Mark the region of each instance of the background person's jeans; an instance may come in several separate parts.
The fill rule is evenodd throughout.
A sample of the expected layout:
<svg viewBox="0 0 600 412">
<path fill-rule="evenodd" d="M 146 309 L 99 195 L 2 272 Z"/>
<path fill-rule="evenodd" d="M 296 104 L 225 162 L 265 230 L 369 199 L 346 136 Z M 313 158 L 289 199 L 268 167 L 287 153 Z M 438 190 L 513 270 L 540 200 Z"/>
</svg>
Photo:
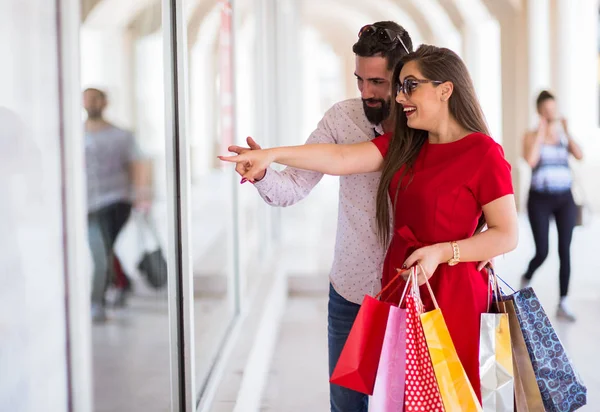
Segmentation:
<svg viewBox="0 0 600 412">
<path fill-rule="evenodd" d="M 119 233 L 129 217 L 131 210 L 131 206 L 129 203 L 119 202 L 92 213 L 88 214 L 88 239 L 94 267 L 93 274 L 91 301 L 94 305 L 104 306 L 105 302 L 105 292 L 108 286 L 109 272 L 111 265 L 114 244 Z"/>
<path fill-rule="evenodd" d="M 360 308 L 360 305 L 348 301 L 338 294 L 330 283 L 328 310 L 328 336 L 329 358 L 329 377 L 332 373 Z M 353 391 L 334 384 L 330 384 L 330 402 L 331 412 L 367 412 L 368 408 L 368 395 Z"/>
</svg>

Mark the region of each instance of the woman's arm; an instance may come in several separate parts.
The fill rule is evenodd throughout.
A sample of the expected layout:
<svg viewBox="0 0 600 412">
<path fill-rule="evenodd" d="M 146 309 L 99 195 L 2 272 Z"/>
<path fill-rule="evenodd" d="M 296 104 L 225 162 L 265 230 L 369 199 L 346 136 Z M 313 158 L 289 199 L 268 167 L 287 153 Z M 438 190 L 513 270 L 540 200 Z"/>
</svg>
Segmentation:
<svg viewBox="0 0 600 412">
<path fill-rule="evenodd" d="M 523 139 L 523 156 L 527 163 L 533 168 L 537 165 L 540 159 L 540 155 L 541 147 L 547 128 L 547 124 L 545 120 L 540 121 L 540 126 L 536 132 L 530 132 L 526 133 Z"/>
<path fill-rule="evenodd" d="M 458 241 L 461 262 L 476 262 L 486 260 L 510 252 L 516 248 L 518 241 L 518 220 L 514 195 L 506 195 L 489 203 L 483 207 L 483 213 L 487 223 L 488 229 L 470 238 Z M 453 251 L 450 244 L 441 244 L 444 252 L 441 258 L 444 263 L 453 258 Z"/>
<path fill-rule="evenodd" d="M 582 160 L 583 156 L 583 153 L 580 147 L 577 143 L 571 136 L 568 130 L 568 126 L 567 121 L 564 117 L 561 121 L 564 130 L 568 140 L 568 149 L 571 154 L 578 160 Z"/>
<path fill-rule="evenodd" d="M 308 144 L 300 146 L 283 147 L 261 150 L 252 150 L 236 156 L 219 156 L 220 160 L 244 164 L 245 173 L 243 177 L 249 181 L 253 181 L 261 176 L 263 170 L 272 163 L 277 163 L 301 169 L 310 170 L 332 175 L 345 175 L 374 172 L 381 169 L 383 162 L 383 157 L 376 145 L 371 142 L 352 144 Z"/>
<path fill-rule="evenodd" d="M 488 226 L 487 230 L 467 239 L 457 240 L 461 262 L 475 262 L 484 261 L 506 253 L 515 249 L 518 242 L 518 221 L 514 195 L 506 195 L 483 206 L 483 212 Z M 409 268 L 419 261 L 426 273 L 427 277 L 431 276 L 440 264 L 446 263 L 453 258 L 453 249 L 449 241 L 417 249 L 405 262 L 405 268 Z"/>
</svg>

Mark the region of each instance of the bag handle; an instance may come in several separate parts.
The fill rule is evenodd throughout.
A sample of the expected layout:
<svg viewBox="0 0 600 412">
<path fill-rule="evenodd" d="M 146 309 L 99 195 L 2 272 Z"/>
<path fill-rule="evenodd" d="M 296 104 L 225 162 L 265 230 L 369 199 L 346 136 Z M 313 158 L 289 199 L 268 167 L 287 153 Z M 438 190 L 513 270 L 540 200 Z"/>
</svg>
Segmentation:
<svg viewBox="0 0 600 412">
<path fill-rule="evenodd" d="M 498 277 L 495 272 L 492 268 L 488 268 L 489 283 L 490 283 L 497 307 L 500 309 L 502 301 L 502 312 L 506 314 L 506 303 L 502 300 L 500 300 L 501 292 L 500 287 L 498 281 Z M 490 310 L 490 302 L 492 299 L 491 297 L 488 301 L 488 313 Z M 510 288 L 508 284 L 506 285 Z"/>
<path fill-rule="evenodd" d="M 156 228 L 152 222 L 148 214 L 138 211 L 134 211 L 136 217 L 138 229 L 138 236 L 141 237 L 140 245 L 142 245 L 142 253 L 148 250 L 148 244 L 146 234 L 149 232 L 153 239 L 156 245 L 156 250 L 162 249 L 159 236 Z"/>
<path fill-rule="evenodd" d="M 436 309 L 440 309 L 430 284 L 426 275 L 424 274 L 426 273 L 420 262 L 416 262 L 410 269 L 410 273 L 403 293 L 399 303 L 399 307 L 403 302 L 407 293 L 409 285 L 410 284 L 413 290 L 413 294 L 420 296 L 418 281 L 417 268 L 419 268 L 423 274 L 425 278 L 425 283 L 429 292 L 433 302 Z M 399 270 L 399 274 L 401 273 Z"/>
<path fill-rule="evenodd" d="M 503 280 L 500 276 L 496 275 L 494 276 L 501 281 L 514 293 L 516 293 L 516 290 L 511 287 L 507 282 Z"/>
<path fill-rule="evenodd" d="M 395 283 L 402 275 L 403 271 L 399 269 L 395 269 L 397 270 L 397 274 L 392 278 L 388 284 L 377 293 L 374 298 L 376 299 L 380 299 L 385 291 L 389 289 L 391 285 Z M 401 284 L 399 281 L 398 283 L 392 292 L 392 294 L 399 290 Z M 403 296 L 406 291 L 406 286 L 403 294 Z M 400 301 L 399 304 L 400 306 Z"/>
<path fill-rule="evenodd" d="M 414 268 L 411 268 L 411 273 L 408 278 L 402 295 L 398 304 L 399 308 L 401 306 L 404 301 L 405 298 L 410 285 L 413 283 L 413 276 Z"/>
<path fill-rule="evenodd" d="M 439 306 L 425 272 L 425 271 L 420 262 L 418 262 L 409 269 L 410 273 L 408 278 L 403 292 L 398 305 L 399 307 L 403 302 L 405 297 L 408 290 L 409 284 L 418 291 L 418 280 L 417 273 L 416 269 L 419 268 L 423 274 L 425 279 L 425 283 L 427 287 L 433 302 L 436 309 L 439 309 Z M 379 299 L 387 289 L 389 289 L 391 285 L 399 279 L 405 271 L 397 268 L 397 273 L 391 280 L 374 298 Z M 400 285 L 399 281 L 392 293 L 394 293 L 399 290 L 401 283 Z"/>
<path fill-rule="evenodd" d="M 416 265 L 421 271 L 425 279 L 425 283 L 429 292 L 433 302 L 436 309 L 440 309 L 432 289 L 425 271 L 420 262 L 417 262 Z M 416 269 L 415 271 L 415 281 L 416 279 Z"/>
</svg>

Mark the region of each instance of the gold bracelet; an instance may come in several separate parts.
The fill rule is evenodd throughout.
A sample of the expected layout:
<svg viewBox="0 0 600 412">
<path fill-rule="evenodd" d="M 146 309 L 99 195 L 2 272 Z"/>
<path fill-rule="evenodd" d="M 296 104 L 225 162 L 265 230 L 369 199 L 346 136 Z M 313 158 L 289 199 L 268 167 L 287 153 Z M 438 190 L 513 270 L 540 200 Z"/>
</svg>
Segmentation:
<svg viewBox="0 0 600 412">
<path fill-rule="evenodd" d="M 447 261 L 449 266 L 453 266 L 457 265 L 460 261 L 460 250 L 457 242 L 455 241 L 450 242 L 453 252 L 453 257 Z"/>
</svg>

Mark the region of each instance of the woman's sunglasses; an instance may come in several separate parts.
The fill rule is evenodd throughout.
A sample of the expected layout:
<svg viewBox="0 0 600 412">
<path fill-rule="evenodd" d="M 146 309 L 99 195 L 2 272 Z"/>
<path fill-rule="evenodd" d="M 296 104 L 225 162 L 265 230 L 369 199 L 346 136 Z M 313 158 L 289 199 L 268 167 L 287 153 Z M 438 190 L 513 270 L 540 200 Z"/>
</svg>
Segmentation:
<svg viewBox="0 0 600 412">
<path fill-rule="evenodd" d="M 373 25 L 366 25 L 361 28 L 358 34 L 358 37 L 361 38 L 365 36 L 376 36 L 377 40 L 381 43 L 385 45 L 394 45 L 398 42 L 402 45 L 407 54 L 410 53 L 408 49 L 402 39 L 400 35 L 395 32 L 391 30 L 386 28 Z"/>
<path fill-rule="evenodd" d="M 409 78 L 405 78 L 403 82 L 395 84 L 395 89 L 396 95 L 403 93 L 408 97 L 410 97 L 419 84 L 430 83 L 435 85 L 439 85 L 443 83 L 442 81 L 423 79 Z"/>
</svg>

